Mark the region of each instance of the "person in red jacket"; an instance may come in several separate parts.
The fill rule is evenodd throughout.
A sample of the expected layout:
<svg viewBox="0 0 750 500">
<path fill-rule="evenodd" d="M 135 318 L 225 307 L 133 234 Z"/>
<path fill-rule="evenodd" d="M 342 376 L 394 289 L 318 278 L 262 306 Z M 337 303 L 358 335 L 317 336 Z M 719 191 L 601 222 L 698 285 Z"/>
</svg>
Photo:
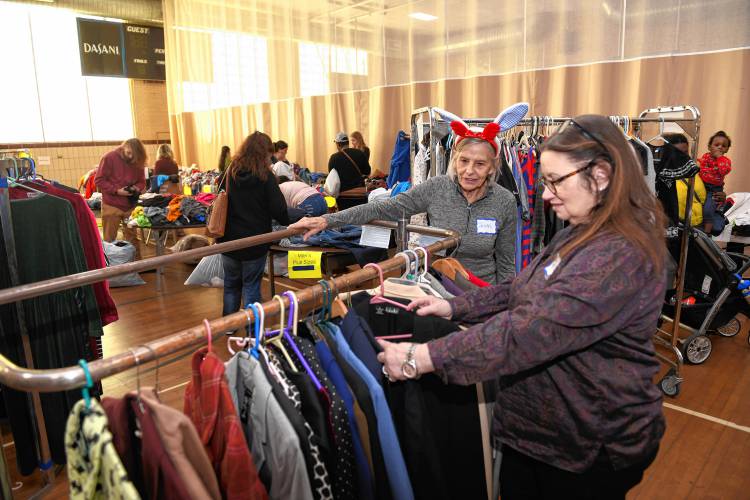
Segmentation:
<svg viewBox="0 0 750 500">
<path fill-rule="evenodd" d="M 731 146 L 731 140 L 727 134 L 723 131 L 719 131 L 712 135 L 708 142 L 709 152 L 704 154 L 698 161 L 700 165 L 700 177 L 709 193 L 723 192 L 725 177 L 731 172 L 731 160 L 725 155 Z"/>
<path fill-rule="evenodd" d="M 111 242 L 116 239 L 120 223 L 123 222 L 123 237 L 134 245 L 136 249 L 136 259 L 140 259 L 140 248 L 135 229 L 127 227 L 126 222 L 137 202 L 140 194 L 145 188 L 145 175 L 144 168 L 147 156 L 144 146 L 138 138 L 132 138 L 123 142 L 119 147 L 103 156 L 98 167 L 95 182 L 102 195 L 102 203 L 101 212 L 103 235 L 105 241 Z"/>
</svg>

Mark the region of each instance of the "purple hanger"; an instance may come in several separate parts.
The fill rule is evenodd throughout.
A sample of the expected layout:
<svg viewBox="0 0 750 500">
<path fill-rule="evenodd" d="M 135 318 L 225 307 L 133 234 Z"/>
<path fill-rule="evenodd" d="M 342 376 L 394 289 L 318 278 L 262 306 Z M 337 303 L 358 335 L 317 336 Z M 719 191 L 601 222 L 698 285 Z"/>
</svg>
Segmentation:
<svg viewBox="0 0 750 500">
<path fill-rule="evenodd" d="M 323 387 L 305 358 L 296 345 L 290 332 L 295 327 L 295 312 L 297 308 L 297 299 L 295 294 L 291 291 L 287 291 L 282 294 L 289 299 L 290 304 L 288 314 L 287 327 L 285 328 L 283 333 L 284 337 L 290 345 L 293 351 L 312 380 L 317 390 L 320 391 Z"/>
</svg>

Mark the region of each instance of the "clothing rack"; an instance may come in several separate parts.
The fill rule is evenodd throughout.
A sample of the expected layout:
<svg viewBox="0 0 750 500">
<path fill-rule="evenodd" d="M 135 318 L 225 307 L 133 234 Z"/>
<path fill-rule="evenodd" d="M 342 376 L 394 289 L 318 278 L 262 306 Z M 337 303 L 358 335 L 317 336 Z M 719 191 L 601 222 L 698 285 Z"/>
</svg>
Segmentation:
<svg viewBox="0 0 750 500">
<path fill-rule="evenodd" d="M 193 259 L 199 256 L 211 255 L 278 240 L 285 237 L 299 234 L 304 230 L 284 230 L 179 253 L 77 274 L 24 286 L 16 287 L 1 291 L 0 304 L 16 301 L 100 281 L 114 276 L 131 273 L 135 270 L 152 269 L 168 263 Z M 88 364 L 92 380 L 98 381 L 147 362 L 155 360 L 197 345 L 206 340 L 206 330 L 202 324 L 135 347 L 117 355 L 93 361 Z M 86 385 L 86 378 L 82 368 L 78 366 L 54 369 L 38 370 L 19 367 L 0 354 L 0 383 L 21 391 L 55 392 L 79 388 Z M 340 292 L 354 289 L 361 284 L 378 277 L 377 269 L 367 268 L 326 280 L 331 289 Z M 452 231 L 435 228 L 409 225 L 407 230 L 444 238 L 426 248 L 430 255 L 445 249 L 451 248 L 460 244 L 460 236 Z M 209 321 L 214 340 L 221 337 L 225 331 L 245 327 L 248 323 L 248 313 L 253 318 L 251 311 L 243 311 Z M 323 285 L 314 285 L 303 290 L 297 294 L 299 304 L 315 307 L 322 305 L 324 297 Z M 405 260 L 398 256 L 381 262 L 380 266 L 384 272 L 401 269 L 405 266 Z M 280 303 L 273 300 L 262 304 L 266 317 L 279 314 Z M 394 229 L 398 223 L 386 221 L 374 221 L 369 224 Z M 289 306 L 289 300 L 285 299 L 285 307 Z"/>
<path fill-rule="evenodd" d="M 7 167 L 10 163 L 6 158 L 0 161 L 0 230 L 3 238 L 8 265 L 10 282 L 13 287 L 19 286 L 19 280 L 18 265 L 10 203 L 9 182 L 7 171 Z M 33 415 L 32 426 L 34 432 L 38 438 L 39 446 L 39 455 L 37 459 L 42 475 L 43 491 L 52 486 L 54 475 L 45 421 L 43 417 L 40 395 L 38 391 L 31 391 L 30 409 Z M 24 356 L 24 360 L 29 369 L 34 369 L 33 357 L 23 305 L 19 298 L 15 306 L 19 330 Z M 6 476 L 8 471 L 3 453 L 1 458 Z M 5 482 L 10 483 L 9 479 Z"/>
<path fill-rule="evenodd" d="M 684 290 L 689 238 L 691 227 L 692 201 L 694 196 L 694 179 L 690 178 L 687 183 L 687 191 L 685 217 L 682 223 L 683 231 L 677 273 L 676 301 L 674 318 L 661 318 L 672 322 L 672 330 L 668 331 L 658 328 L 654 338 L 655 343 L 670 350 L 674 356 L 674 360 L 658 352 L 657 357 L 672 367 L 660 382 L 661 387 L 677 388 L 683 380 L 680 376 L 680 370 L 683 363 L 683 354 L 677 344 L 686 345 L 698 332 L 680 323 Z M 609 119 L 626 131 L 632 127 L 633 132 L 642 137 L 644 129 L 658 124 L 660 136 L 666 124 L 672 124 L 692 139 L 690 154 L 691 160 L 696 161 L 700 131 L 700 113 L 697 107 L 690 105 L 676 105 L 644 109 L 636 118 L 626 115 L 612 115 Z M 434 176 L 436 171 L 436 147 L 439 141 L 451 132 L 450 122 L 446 120 L 436 111 L 434 105 L 415 109 L 410 118 L 411 130 L 410 156 L 412 166 L 418 141 L 429 133 L 430 170 L 428 176 Z M 570 117 L 550 116 L 531 116 L 521 120 L 516 126 L 497 135 L 501 137 L 521 127 L 549 127 L 564 123 Z M 462 118 L 467 125 L 482 127 L 491 122 L 493 118 Z M 683 341 L 679 337 L 680 327 L 688 330 L 692 335 Z M 416 184 L 426 179 L 412 179 Z"/>
</svg>

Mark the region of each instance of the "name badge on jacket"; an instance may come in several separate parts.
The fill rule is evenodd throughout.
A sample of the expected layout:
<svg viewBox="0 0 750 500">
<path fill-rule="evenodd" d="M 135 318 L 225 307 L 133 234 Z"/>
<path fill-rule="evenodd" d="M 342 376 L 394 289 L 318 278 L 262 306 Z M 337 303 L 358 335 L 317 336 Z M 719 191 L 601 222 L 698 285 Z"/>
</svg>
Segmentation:
<svg viewBox="0 0 750 500">
<path fill-rule="evenodd" d="M 496 219 L 492 218 L 481 218 L 477 220 L 477 234 L 490 234 L 494 235 L 497 231 L 496 224 Z"/>
</svg>

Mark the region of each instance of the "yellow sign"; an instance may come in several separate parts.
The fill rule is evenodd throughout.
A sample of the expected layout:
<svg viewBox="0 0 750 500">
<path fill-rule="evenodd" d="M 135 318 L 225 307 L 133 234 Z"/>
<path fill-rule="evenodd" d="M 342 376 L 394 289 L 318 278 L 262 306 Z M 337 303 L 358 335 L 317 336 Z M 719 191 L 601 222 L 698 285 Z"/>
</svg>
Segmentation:
<svg viewBox="0 0 750 500">
<path fill-rule="evenodd" d="M 187 196 L 191 196 L 192 194 L 192 190 L 190 186 L 186 184 L 183 187 L 183 195 Z"/>
<path fill-rule="evenodd" d="M 207 184 L 202 186 L 202 192 L 205 193 L 211 193 L 211 185 L 210 185 Z"/>
<path fill-rule="evenodd" d="M 289 277 L 293 279 L 300 278 L 322 278 L 321 265 L 322 252 L 302 251 L 288 251 L 288 271 Z"/>
</svg>

